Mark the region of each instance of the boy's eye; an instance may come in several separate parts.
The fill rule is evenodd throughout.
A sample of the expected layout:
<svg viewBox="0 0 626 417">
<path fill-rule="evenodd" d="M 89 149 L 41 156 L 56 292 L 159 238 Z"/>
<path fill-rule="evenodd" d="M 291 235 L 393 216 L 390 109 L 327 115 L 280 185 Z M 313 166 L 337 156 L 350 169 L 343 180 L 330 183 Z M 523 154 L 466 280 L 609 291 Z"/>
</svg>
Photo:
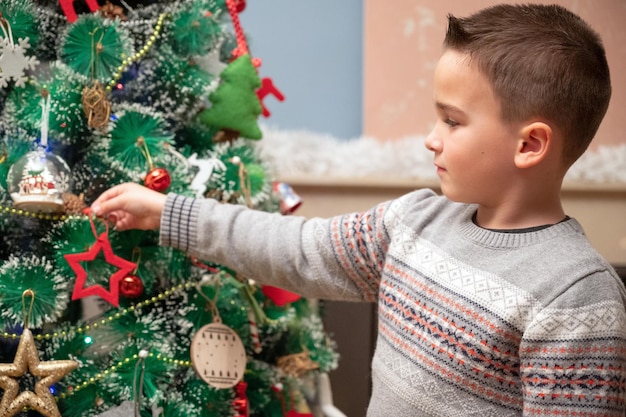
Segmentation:
<svg viewBox="0 0 626 417">
<path fill-rule="evenodd" d="M 444 119 L 444 123 L 445 123 L 451 127 L 455 127 L 455 126 L 459 125 L 459 123 L 449 118 L 445 118 L 447 119 Z"/>
</svg>

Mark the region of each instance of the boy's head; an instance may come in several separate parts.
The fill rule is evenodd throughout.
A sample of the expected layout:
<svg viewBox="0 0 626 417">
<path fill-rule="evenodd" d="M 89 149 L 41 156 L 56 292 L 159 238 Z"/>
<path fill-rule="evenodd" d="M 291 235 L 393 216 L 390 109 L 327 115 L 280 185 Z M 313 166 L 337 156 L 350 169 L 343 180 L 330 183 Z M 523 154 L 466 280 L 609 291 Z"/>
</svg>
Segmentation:
<svg viewBox="0 0 626 417">
<path fill-rule="evenodd" d="M 611 93 L 609 70 L 603 46 L 599 37 L 581 18 L 564 8 L 556 5 L 498 5 L 480 11 L 466 18 L 449 17 L 449 24 L 444 43 L 445 48 L 467 55 L 486 77 L 500 103 L 502 119 L 507 122 L 522 122 L 536 118 L 544 120 L 564 134 L 563 160 L 566 165 L 573 163 L 586 149 L 594 136 L 607 109 Z"/>
</svg>

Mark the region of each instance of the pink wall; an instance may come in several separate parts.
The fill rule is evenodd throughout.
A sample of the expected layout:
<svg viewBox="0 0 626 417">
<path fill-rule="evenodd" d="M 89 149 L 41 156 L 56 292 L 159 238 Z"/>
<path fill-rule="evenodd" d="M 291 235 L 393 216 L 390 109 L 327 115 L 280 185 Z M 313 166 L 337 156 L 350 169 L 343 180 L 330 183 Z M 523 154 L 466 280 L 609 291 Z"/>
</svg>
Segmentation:
<svg viewBox="0 0 626 417">
<path fill-rule="evenodd" d="M 430 131 L 435 115 L 432 103 L 432 79 L 435 64 L 441 52 L 441 47 L 447 23 L 448 12 L 460 17 L 466 16 L 482 8 L 503 2 L 490 0 L 366 0 L 365 6 L 364 49 L 364 85 L 363 134 L 385 140 L 426 134 Z M 626 0 L 537 0 L 536 3 L 557 4 L 563 5 L 579 15 L 598 31 L 604 42 L 612 75 L 613 94 L 610 106 L 594 142 L 594 146 L 626 144 L 626 30 L 623 26 L 626 19 Z"/>
</svg>

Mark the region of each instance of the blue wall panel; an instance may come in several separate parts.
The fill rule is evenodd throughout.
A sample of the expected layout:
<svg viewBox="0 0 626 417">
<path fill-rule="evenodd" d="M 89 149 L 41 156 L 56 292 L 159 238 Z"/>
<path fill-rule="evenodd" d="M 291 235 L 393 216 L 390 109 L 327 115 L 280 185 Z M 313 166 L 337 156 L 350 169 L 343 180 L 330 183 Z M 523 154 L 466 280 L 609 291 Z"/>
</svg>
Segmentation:
<svg viewBox="0 0 626 417">
<path fill-rule="evenodd" d="M 261 58 L 262 64 L 259 70 L 261 77 L 270 77 L 287 98 L 281 103 L 270 97 L 264 101 L 272 115 L 266 119 L 261 116 L 260 123 L 282 129 L 301 129 L 330 134 L 339 138 L 346 139 L 360 136 L 362 131 L 362 50 L 363 0 L 316 0 L 312 1 L 292 0 L 248 0 L 246 8 L 240 16 L 242 25 L 248 36 L 249 46 L 253 57 Z"/>
</svg>

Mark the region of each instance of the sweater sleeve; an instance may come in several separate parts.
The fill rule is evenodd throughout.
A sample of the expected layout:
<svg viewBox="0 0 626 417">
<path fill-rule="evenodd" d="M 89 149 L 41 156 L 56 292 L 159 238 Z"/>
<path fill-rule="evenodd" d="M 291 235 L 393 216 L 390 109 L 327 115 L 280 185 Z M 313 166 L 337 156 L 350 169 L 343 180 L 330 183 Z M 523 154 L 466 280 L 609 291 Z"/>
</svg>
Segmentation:
<svg viewBox="0 0 626 417">
<path fill-rule="evenodd" d="M 244 276 L 265 284 L 281 287 L 307 297 L 360 301 L 375 301 L 388 242 L 382 219 L 390 203 L 384 203 L 364 213 L 355 213 L 328 219 L 309 219 L 251 210 L 241 205 L 221 204 L 211 199 L 194 199 L 171 194 L 167 198 L 161 220 L 160 244 L 182 250 L 192 256 L 231 268 Z"/>
<path fill-rule="evenodd" d="M 561 300 L 556 300 L 537 314 L 524 333 L 520 347 L 520 367 L 524 404 L 524 416 L 560 415 L 565 416 L 625 416 L 626 376 L 626 316 L 623 303 L 618 300 L 621 292 L 614 276 L 606 271 L 593 277 L 597 281 L 603 281 L 614 288 L 604 301 L 573 308 L 559 308 L 572 305 L 572 294 L 564 294 Z M 581 290 L 574 285 L 571 291 Z"/>
</svg>

